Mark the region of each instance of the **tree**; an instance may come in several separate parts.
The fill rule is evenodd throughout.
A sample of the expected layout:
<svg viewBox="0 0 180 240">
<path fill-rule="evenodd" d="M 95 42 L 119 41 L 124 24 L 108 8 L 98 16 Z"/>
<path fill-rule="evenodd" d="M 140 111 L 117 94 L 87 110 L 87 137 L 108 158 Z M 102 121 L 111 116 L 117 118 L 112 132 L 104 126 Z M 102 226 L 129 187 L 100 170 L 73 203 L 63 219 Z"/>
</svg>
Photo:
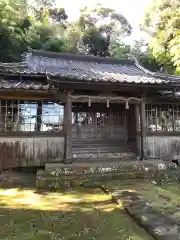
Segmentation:
<svg viewBox="0 0 180 240">
<path fill-rule="evenodd" d="M 111 56 L 119 58 L 128 57 L 130 54 L 131 50 L 131 46 L 124 43 L 124 42 L 116 40 L 115 40 L 113 41 L 112 41 L 109 47 L 109 51 Z"/>
<path fill-rule="evenodd" d="M 23 24 L 25 19 L 21 19 L 20 9 L 19 12 L 17 6 L 14 2 L 14 4 L 10 5 L 8 1 L 2 0 L 0 4 L 0 61 L 19 61 L 20 59 L 20 55 L 24 50 L 24 34 L 23 29 L 25 29 L 25 27 Z"/>
<path fill-rule="evenodd" d="M 66 30 L 64 32 L 64 40 L 66 44 L 66 48 L 67 52 L 74 53 L 79 53 L 81 48 L 81 38 L 83 33 L 81 31 L 80 27 L 78 23 L 78 21 L 74 21 L 76 22 L 72 22 L 66 25 Z"/>
<path fill-rule="evenodd" d="M 135 56 L 136 58 L 142 66 L 149 70 L 154 72 L 159 71 L 161 71 L 161 66 L 156 60 L 152 53 L 151 49 L 149 48 L 149 44 L 144 39 L 140 39 L 140 40 L 134 42 L 134 44 L 131 48 L 131 55 Z"/>
<path fill-rule="evenodd" d="M 149 7 L 146 12 L 142 23 L 140 27 L 151 35 L 152 39 L 149 46 L 152 52 L 152 54 L 165 72 L 180 74 L 180 0 L 160 0 L 156 1 L 154 0 Z"/>
<path fill-rule="evenodd" d="M 127 57 L 131 58 L 135 57 L 142 66 L 150 70 L 151 71 L 160 71 L 160 67 L 156 60 L 153 56 L 150 50 L 149 51 L 148 43 L 141 39 L 139 41 L 135 41 L 133 45 L 128 45 L 121 41 L 117 41 L 117 40 L 111 43 L 110 48 L 110 52 L 111 56 L 118 58 L 127 58 Z"/>
<path fill-rule="evenodd" d="M 57 23 L 57 22 L 60 23 L 64 24 L 64 26 L 67 22 L 65 21 L 68 19 L 68 15 L 66 13 L 64 8 L 49 8 L 51 9 L 47 9 L 49 10 L 49 14 L 52 20 Z"/>
<path fill-rule="evenodd" d="M 32 48 L 38 49 L 42 49 L 46 50 L 59 52 L 64 51 L 62 52 L 66 51 L 66 40 L 64 37 L 64 35 L 66 27 L 66 21 L 68 17 L 64 9 L 62 8 L 56 9 L 58 8 L 41 8 L 37 13 L 35 17 L 36 21 L 32 26 L 27 33 L 27 38 L 28 46 Z"/>
<path fill-rule="evenodd" d="M 81 15 L 78 22 L 79 28 L 81 32 L 80 35 L 81 39 L 79 45 L 80 50 L 86 54 L 98 56 L 109 56 L 109 46 L 111 41 L 116 38 L 131 34 L 132 28 L 124 16 L 115 12 L 115 10 L 108 8 L 104 8 L 98 4 L 96 8 L 92 9 L 85 8 L 81 10 Z"/>
<path fill-rule="evenodd" d="M 65 27 L 66 27 L 67 22 L 65 21 L 69 18 L 68 17 L 66 13 L 64 8 L 42 8 L 39 10 L 37 10 L 35 15 L 37 20 L 42 23 L 47 23 L 45 24 L 53 25 L 54 23 L 58 23 Z"/>
<path fill-rule="evenodd" d="M 27 10 L 29 7 L 26 0 L 17 0 L 13 2 L 12 0 L 2 0 L 0 3 L 0 61 L 3 62 L 21 61 L 21 54 L 27 51 L 29 47 L 37 49 L 43 49 L 53 51 L 66 51 L 67 45 L 65 38 L 64 40 L 65 23 L 67 16 L 64 9 L 40 9 L 41 17 L 37 20 L 37 15 L 29 15 Z M 53 18 L 53 22 L 48 21 L 51 18 Z"/>
<path fill-rule="evenodd" d="M 38 15 L 40 10 L 45 8 L 47 9 L 52 8 L 55 4 L 55 0 L 30 0 L 32 1 L 24 0 L 18 0 L 21 1 L 26 1 L 26 6 L 28 6 L 28 8 L 31 14 L 36 15 L 36 14 Z"/>
</svg>

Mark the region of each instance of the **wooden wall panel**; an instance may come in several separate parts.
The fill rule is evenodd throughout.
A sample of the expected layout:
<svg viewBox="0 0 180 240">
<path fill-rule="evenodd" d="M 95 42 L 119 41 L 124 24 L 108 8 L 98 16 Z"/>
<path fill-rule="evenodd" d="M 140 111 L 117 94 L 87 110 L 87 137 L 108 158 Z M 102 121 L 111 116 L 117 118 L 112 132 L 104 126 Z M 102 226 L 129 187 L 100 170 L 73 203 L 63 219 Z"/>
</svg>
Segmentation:
<svg viewBox="0 0 180 240">
<path fill-rule="evenodd" d="M 47 162 L 59 162 L 63 160 L 64 154 L 64 137 L 18 137 L 1 137 L 0 140 L 0 169 L 8 169 L 13 167 L 24 166 L 42 166 Z"/>
<path fill-rule="evenodd" d="M 180 136 L 147 136 L 145 140 L 145 145 L 144 143 L 145 150 L 145 154 L 146 158 L 160 159 L 165 160 L 171 161 L 173 159 L 180 159 Z"/>
</svg>

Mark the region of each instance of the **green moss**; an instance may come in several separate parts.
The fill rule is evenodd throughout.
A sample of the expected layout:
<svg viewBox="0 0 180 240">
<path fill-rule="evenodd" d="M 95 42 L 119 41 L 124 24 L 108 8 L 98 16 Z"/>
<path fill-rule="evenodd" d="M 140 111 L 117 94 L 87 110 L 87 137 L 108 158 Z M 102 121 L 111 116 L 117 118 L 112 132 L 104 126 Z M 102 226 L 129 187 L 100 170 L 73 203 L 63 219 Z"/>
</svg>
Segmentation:
<svg viewBox="0 0 180 240">
<path fill-rule="evenodd" d="M 138 227 L 130 217 L 128 217 L 124 210 L 109 202 L 110 197 L 97 190 L 92 190 L 79 188 L 72 191 L 63 191 L 56 193 L 47 192 L 40 194 L 33 193 L 33 190 L 1 190 L 0 195 L 0 227 L 1 239 L 12 240 L 10 239 L 21 240 L 28 239 L 39 240 L 60 239 L 77 240 L 81 239 L 86 240 L 94 239 L 101 240 L 117 239 L 128 240 L 151 240 L 151 238 L 142 228 Z"/>
<path fill-rule="evenodd" d="M 36 183 L 37 188 L 54 189 L 62 189 L 65 187 L 74 187 L 82 185 L 85 181 L 99 181 L 123 179 L 152 179 L 156 178 L 159 179 L 164 178 L 166 171 L 165 169 L 158 169 L 157 167 L 153 166 L 146 168 L 142 166 L 130 165 L 126 165 L 124 166 L 119 166 L 101 167 L 98 166 L 94 167 L 62 167 L 58 169 L 54 170 L 39 171 L 37 174 L 37 185 Z"/>
<path fill-rule="evenodd" d="M 159 212 L 163 212 L 172 216 L 170 217 L 177 217 L 179 222 L 180 220 L 180 184 L 176 182 L 172 182 L 168 183 L 168 182 L 162 187 L 158 186 L 155 182 L 151 183 L 151 182 L 147 180 L 141 181 L 143 180 L 134 180 L 136 181 L 127 180 L 119 181 L 121 180 L 117 180 L 115 181 L 111 181 L 103 182 L 108 189 L 112 192 L 113 190 L 117 190 L 117 189 L 122 191 L 125 190 L 132 190 L 137 192 L 141 198 L 142 199 L 150 202 L 151 206 Z"/>
</svg>

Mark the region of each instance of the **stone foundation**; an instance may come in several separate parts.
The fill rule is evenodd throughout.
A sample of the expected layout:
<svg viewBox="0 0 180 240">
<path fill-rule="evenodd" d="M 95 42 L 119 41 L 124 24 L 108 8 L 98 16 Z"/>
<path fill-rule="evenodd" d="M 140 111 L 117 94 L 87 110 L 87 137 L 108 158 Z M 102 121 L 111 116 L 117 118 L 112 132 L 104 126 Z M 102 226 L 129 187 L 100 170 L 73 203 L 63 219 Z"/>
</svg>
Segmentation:
<svg viewBox="0 0 180 240">
<path fill-rule="evenodd" d="M 152 180 L 159 179 L 163 179 L 167 177 L 167 169 L 170 166 L 176 167 L 174 164 L 166 164 L 160 161 L 156 163 L 151 163 L 147 161 L 141 162 L 137 162 L 132 162 L 125 163 L 107 164 L 90 164 L 92 165 L 84 164 L 66 164 L 68 165 L 59 164 L 59 167 L 57 164 L 49 166 L 46 170 L 43 171 L 41 170 L 37 172 L 37 177 L 36 184 L 37 188 L 50 189 L 58 189 L 62 188 L 67 187 L 79 186 L 86 182 L 99 181 L 106 181 L 112 179 L 148 179 Z"/>
</svg>

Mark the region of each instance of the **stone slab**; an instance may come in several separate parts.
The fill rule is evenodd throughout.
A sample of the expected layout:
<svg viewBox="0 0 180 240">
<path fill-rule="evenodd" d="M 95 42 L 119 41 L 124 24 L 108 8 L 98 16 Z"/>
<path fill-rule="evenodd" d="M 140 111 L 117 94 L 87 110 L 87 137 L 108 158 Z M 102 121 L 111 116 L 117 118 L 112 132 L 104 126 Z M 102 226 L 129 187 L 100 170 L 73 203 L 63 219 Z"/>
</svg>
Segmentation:
<svg viewBox="0 0 180 240">
<path fill-rule="evenodd" d="M 141 226 L 145 228 L 155 239 L 160 240 L 176 240 L 180 239 L 180 228 L 176 221 L 172 219 L 172 218 L 152 208 L 151 204 L 147 201 L 142 200 L 140 195 L 136 192 L 120 191 L 115 190 L 117 191 L 113 192 L 112 193 L 112 197 L 117 200 L 117 204 L 118 203 L 120 198 L 123 203 L 124 207 L 124 208 L 127 213 Z"/>
<path fill-rule="evenodd" d="M 101 163 L 96 163 L 90 164 L 86 163 L 82 164 L 78 163 L 68 164 L 49 164 L 45 170 L 41 170 L 37 172 L 37 180 L 36 184 L 38 188 L 45 188 L 49 189 L 49 186 L 57 189 L 58 188 L 65 184 L 66 186 L 71 185 L 75 186 L 76 185 L 82 184 L 83 181 L 91 180 L 98 181 L 108 180 L 112 179 L 116 180 L 121 179 L 147 179 L 152 180 L 156 179 L 157 180 L 166 178 L 166 173 L 168 166 L 173 164 L 168 163 L 164 163 L 160 161 L 159 162 L 141 161 L 135 161 L 133 162 L 123 162 Z"/>
</svg>

